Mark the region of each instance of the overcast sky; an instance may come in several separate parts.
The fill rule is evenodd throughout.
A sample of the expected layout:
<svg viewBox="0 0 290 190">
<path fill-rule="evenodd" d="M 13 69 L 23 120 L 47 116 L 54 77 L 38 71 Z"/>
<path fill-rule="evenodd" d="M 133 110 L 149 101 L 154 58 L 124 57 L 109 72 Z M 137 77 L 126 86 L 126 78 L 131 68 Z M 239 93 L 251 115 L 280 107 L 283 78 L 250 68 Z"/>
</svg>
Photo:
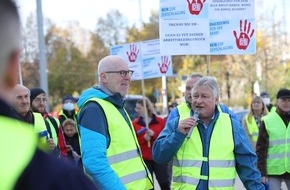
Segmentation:
<svg viewBox="0 0 290 190">
<path fill-rule="evenodd" d="M 42 0 L 42 5 L 43 15 L 45 18 L 49 18 L 55 23 L 59 25 L 66 24 L 70 21 L 74 20 L 79 22 L 80 26 L 87 29 L 93 31 L 97 22 L 98 18 L 102 17 L 105 18 L 108 12 L 113 9 L 118 9 L 128 20 L 130 24 L 139 24 L 140 22 L 139 2 L 141 2 L 141 6 L 142 8 L 141 12 L 143 21 L 147 22 L 151 14 L 151 10 L 158 11 L 159 9 L 159 0 Z M 267 15 L 271 15 L 275 14 L 276 19 L 283 17 L 284 9 L 285 11 L 285 15 L 287 28 L 290 28 L 289 12 L 290 7 L 290 0 L 275 0 L 277 1 L 263 0 L 255 0 L 256 4 L 256 13 L 263 12 L 267 14 Z M 20 12 L 22 17 L 22 22 L 25 22 L 28 15 L 32 13 L 36 13 L 36 0 L 17 0 L 20 8 Z M 263 6 L 259 5 L 261 1 L 263 2 Z M 283 3 L 285 3 L 285 9 L 283 7 Z"/>
<path fill-rule="evenodd" d="M 81 26 L 90 30 L 94 30 L 97 19 L 101 17 L 105 18 L 107 13 L 112 9 L 116 10 L 117 9 L 127 18 L 130 24 L 134 23 L 139 24 L 140 22 L 139 6 L 139 2 L 141 2 L 142 12 L 142 20 L 147 22 L 151 14 L 151 10 L 158 11 L 159 7 L 159 0 L 95 0 L 42 0 L 42 9 L 44 18 L 49 18 L 55 23 L 60 24 L 64 24 L 72 20 L 75 20 L 79 22 Z M 36 12 L 36 0 L 17 0 L 20 8 L 21 18 L 22 16 L 22 22 L 25 22 L 27 17 L 32 12 Z"/>
</svg>

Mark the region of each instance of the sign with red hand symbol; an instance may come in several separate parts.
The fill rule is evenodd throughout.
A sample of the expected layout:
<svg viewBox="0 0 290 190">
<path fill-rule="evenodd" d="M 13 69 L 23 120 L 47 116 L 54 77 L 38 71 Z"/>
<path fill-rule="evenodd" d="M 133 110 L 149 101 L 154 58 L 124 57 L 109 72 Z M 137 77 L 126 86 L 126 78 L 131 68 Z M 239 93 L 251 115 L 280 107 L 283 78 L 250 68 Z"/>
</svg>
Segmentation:
<svg viewBox="0 0 290 190">
<path fill-rule="evenodd" d="M 126 60 L 129 66 L 130 70 L 133 70 L 134 72 L 131 79 L 133 80 L 137 80 L 153 78 L 161 77 L 162 75 L 169 76 L 173 76 L 172 63 L 171 56 L 160 55 L 160 44 L 159 39 L 151 40 L 126 44 L 112 46 L 110 49 L 110 55 L 117 55 L 121 56 L 125 60 Z"/>
<path fill-rule="evenodd" d="M 159 23 L 160 45 L 160 50 L 161 54 L 170 55 L 214 55 L 237 54 L 254 54 L 256 50 L 255 7 L 254 9 L 255 0 L 178 0 L 160 0 L 160 19 Z"/>
</svg>

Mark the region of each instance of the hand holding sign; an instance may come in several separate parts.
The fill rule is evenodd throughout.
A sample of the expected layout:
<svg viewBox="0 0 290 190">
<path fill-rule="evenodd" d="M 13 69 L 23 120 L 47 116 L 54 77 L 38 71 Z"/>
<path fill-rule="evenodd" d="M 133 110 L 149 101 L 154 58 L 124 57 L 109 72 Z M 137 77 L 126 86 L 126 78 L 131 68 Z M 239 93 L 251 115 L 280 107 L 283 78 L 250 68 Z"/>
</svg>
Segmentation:
<svg viewBox="0 0 290 190">
<path fill-rule="evenodd" d="M 238 48 L 239 49 L 246 50 L 248 46 L 250 43 L 250 39 L 253 35 L 254 33 L 254 29 L 252 30 L 250 35 L 249 35 L 251 27 L 251 22 L 247 23 L 247 20 L 245 20 L 244 27 L 243 29 L 242 24 L 242 20 L 240 20 L 240 34 L 238 38 L 237 33 L 236 31 L 233 31 L 233 33 L 236 39 L 236 44 Z"/>
</svg>

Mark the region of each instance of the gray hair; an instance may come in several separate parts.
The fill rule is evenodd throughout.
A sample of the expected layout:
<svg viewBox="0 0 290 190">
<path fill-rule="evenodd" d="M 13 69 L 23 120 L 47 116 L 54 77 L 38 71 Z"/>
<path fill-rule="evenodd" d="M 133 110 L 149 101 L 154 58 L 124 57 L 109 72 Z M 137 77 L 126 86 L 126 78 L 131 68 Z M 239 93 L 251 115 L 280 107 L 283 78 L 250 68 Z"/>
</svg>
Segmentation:
<svg viewBox="0 0 290 190">
<path fill-rule="evenodd" d="M 214 96 L 214 98 L 220 97 L 219 96 L 219 87 L 217 81 L 215 77 L 207 76 L 203 76 L 205 77 L 200 78 L 193 87 L 191 93 L 193 97 L 193 93 L 198 87 L 203 86 L 205 86 L 209 88 L 212 92 Z"/>
<path fill-rule="evenodd" d="M 29 97 L 31 94 L 31 93 L 30 89 L 22 84 L 16 84 L 14 88 L 15 89 L 17 88 L 21 88 L 27 90 Z"/>
<path fill-rule="evenodd" d="M 1 12 L 0 21 L 0 76 L 3 76 L 2 75 L 5 70 L 7 66 L 9 57 L 13 51 L 18 51 L 20 46 L 20 35 L 21 37 L 20 28 L 20 20 L 18 10 L 16 4 L 11 0 L 1 0 L 0 3 L 0 14 Z"/>
</svg>

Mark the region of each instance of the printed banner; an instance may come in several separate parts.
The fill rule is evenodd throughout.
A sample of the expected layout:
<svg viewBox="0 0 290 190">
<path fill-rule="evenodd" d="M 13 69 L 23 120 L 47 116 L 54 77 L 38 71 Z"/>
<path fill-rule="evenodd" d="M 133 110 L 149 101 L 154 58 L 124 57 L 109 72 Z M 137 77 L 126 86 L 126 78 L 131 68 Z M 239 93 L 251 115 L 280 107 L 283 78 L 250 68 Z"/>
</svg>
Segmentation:
<svg viewBox="0 0 290 190">
<path fill-rule="evenodd" d="M 162 77 L 162 75 L 169 76 L 173 76 L 172 63 L 171 56 L 160 55 L 160 43 L 159 39 L 150 40 L 126 44 L 112 46 L 110 49 L 110 55 L 117 55 L 121 56 L 125 60 L 126 60 L 129 66 L 129 69 L 134 71 L 132 76 L 132 80 L 137 80 L 153 78 Z"/>
<path fill-rule="evenodd" d="M 176 55 L 212 55 L 235 54 L 256 54 L 256 38 L 254 0 L 178 0 L 160 0 L 160 50 L 161 54 Z"/>
</svg>

